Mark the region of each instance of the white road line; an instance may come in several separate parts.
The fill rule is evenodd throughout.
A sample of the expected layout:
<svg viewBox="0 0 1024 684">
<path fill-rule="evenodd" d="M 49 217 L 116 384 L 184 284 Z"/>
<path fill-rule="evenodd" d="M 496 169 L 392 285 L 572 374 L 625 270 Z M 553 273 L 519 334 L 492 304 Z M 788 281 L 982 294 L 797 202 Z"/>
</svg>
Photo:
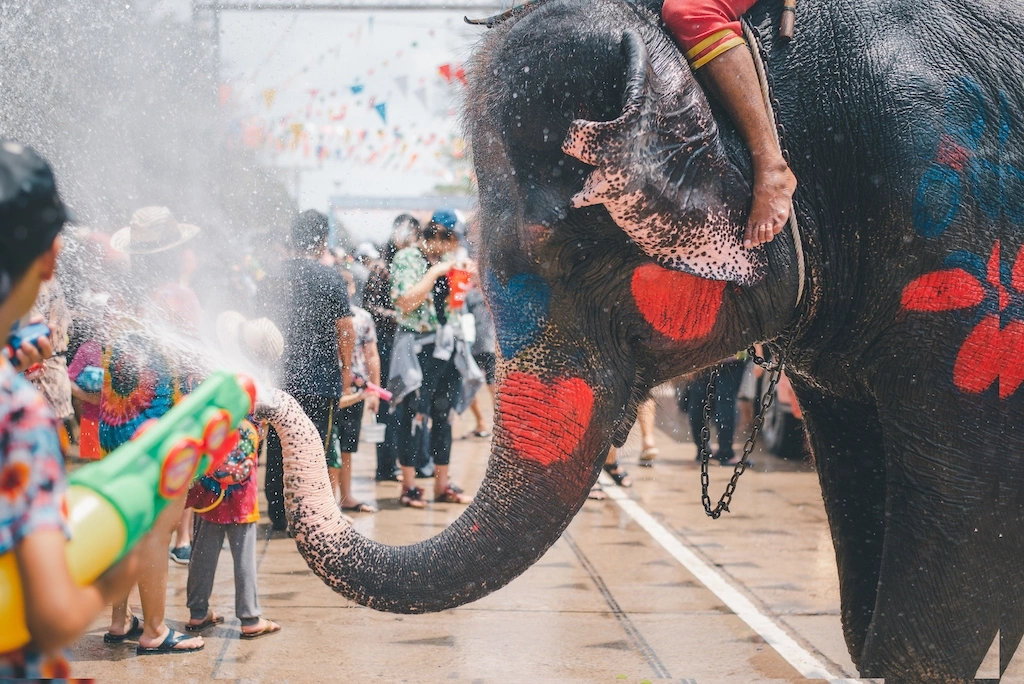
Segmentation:
<svg viewBox="0 0 1024 684">
<path fill-rule="evenodd" d="M 605 492 L 616 504 L 732 611 L 769 644 L 805 678 L 829 680 L 837 684 L 841 682 L 855 682 L 860 680 L 838 678 L 829 671 L 824 664 L 801 646 L 780 627 L 756 608 L 754 604 L 688 548 L 635 501 L 628 497 L 606 474 L 602 473 L 601 479 Z"/>
</svg>

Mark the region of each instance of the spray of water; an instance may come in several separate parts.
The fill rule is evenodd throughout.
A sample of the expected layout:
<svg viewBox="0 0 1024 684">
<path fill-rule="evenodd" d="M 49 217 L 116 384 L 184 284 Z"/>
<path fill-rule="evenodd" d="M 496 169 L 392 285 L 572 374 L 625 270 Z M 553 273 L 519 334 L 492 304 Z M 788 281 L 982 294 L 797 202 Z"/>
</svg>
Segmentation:
<svg viewBox="0 0 1024 684">
<path fill-rule="evenodd" d="M 218 67 L 212 47 L 187 19 L 159 13 L 154 0 L 8 0 L 0 5 L 0 134 L 33 145 L 53 164 L 62 196 L 82 224 L 110 233 L 128 224 L 132 211 L 146 205 L 168 206 L 180 221 L 200 226 L 201 232 L 190 244 L 191 287 L 199 295 L 206 319 L 198 335 L 184 333 L 164 316 L 144 314 L 135 306 L 130 311 L 146 343 L 158 344 L 177 363 L 203 377 L 213 367 L 225 367 L 251 374 L 266 386 L 268 373 L 240 355 L 222 351 L 212 330 L 217 312 L 231 307 L 251 316 L 263 315 L 252 307 L 253 276 L 241 265 L 243 252 L 270 261 L 278 233 L 289 224 L 295 206 L 273 170 L 262 168 L 247 151 L 227 144 L 229 120 L 220 107 Z M 78 323 L 91 326 L 96 339 L 109 333 L 108 296 L 131 296 L 137 289 L 131 269 L 82 236 L 69 233 L 60 277 Z"/>
</svg>

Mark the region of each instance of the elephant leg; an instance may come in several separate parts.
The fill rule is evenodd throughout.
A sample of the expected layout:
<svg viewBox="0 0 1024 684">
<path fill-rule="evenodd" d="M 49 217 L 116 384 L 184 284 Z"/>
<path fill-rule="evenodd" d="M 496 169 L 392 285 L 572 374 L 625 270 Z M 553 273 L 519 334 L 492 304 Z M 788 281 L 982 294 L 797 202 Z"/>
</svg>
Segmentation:
<svg viewBox="0 0 1024 684">
<path fill-rule="evenodd" d="M 839 573 L 843 630 L 852 659 L 858 665 L 872 617 L 884 536 L 885 469 L 882 432 L 874 406 L 825 396 L 802 387 L 800 381 L 794 378 L 793 382 L 804 416 L 805 426 L 814 456 L 833 540 Z"/>
<path fill-rule="evenodd" d="M 879 398 L 879 414 L 886 442 L 886 527 L 875 609 L 859 665 L 863 677 L 884 677 L 887 682 L 948 682 L 971 681 L 999 631 L 1004 643 L 1000 654 L 1005 665 L 1024 628 L 1024 581 L 1020 568 L 1024 538 L 1021 516 L 1024 493 L 1021 450 L 1010 448 L 995 425 L 1002 409 L 993 391 L 991 400 L 952 394 L 942 411 L 932 411 L 908 396 Z"/>
</svg>

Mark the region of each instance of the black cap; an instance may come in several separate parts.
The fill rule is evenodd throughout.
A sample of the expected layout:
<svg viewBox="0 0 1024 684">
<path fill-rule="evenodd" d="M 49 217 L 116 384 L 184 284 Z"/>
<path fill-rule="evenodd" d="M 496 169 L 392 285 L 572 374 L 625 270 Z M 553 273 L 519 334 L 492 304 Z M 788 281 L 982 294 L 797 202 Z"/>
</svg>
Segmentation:
<svg viewBox="0 0 1024 684">
<path fill-rule="evenodd" d="M 47 162 L 29 147 L 8 139 L 0 139 L 0 302 L 6 298 L 15 282 L 25 271 L 33 261 L 49 248 L 69 218 L 66 210 L 58 194 L 53 173 Z"/>
</svg>

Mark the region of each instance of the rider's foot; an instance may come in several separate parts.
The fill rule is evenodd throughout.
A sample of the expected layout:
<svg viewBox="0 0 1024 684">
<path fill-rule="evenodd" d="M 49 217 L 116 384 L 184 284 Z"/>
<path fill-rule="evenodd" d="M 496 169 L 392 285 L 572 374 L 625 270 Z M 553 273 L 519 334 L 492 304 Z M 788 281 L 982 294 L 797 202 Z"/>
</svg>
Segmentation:
<svg viewBox="0 0 1024 684">
<path fill-rule="evenodd" d="M 769 242 L 780 232 L 789 218 L 792 206 L 792 199 L 797 183 L 796 178 L 784 160 L 780 156 L 777 160 L 759 169 L 755 168 L 755 176 L 752 205 L 744 237 L 744 246 L 750 248 Z"/>
</svg>

